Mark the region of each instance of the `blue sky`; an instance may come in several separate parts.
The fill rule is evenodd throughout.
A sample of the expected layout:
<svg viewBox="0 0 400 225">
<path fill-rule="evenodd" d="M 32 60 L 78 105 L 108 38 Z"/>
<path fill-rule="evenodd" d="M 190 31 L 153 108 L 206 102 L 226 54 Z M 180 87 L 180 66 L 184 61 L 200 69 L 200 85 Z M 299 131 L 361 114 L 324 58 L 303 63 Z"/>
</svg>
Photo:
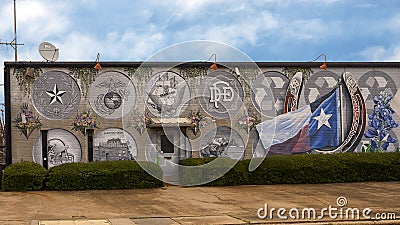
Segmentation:
<svg viewBox="0 0 400 225">
<path fill-rule="evenodd" d="M 17 19 L 18 41 L 25 44 L 19 47 L 19 61 L 43 61 L 38 52 L 39 43 L 49 41 L 60 49 L 60 61 L 95 61 L 97 52 L 101 52 L 101 61 L 140 61 L 145 60 L 161 49 L 177 43 L 194 40 L 205 40 L 216 41 L 236 47 L 255 61 L 310 61 L 320 54 L 325 52 L 328 61 L 400 61 L 400 1 L 392 0 L 370 1 L 344 0 L 271 0 L 258 1 L 234 0 L 229 1 L 217 0 L 165 0 L 161 1 L 101 0 L 17 0 Z M 13 0 L 0 0 L 0 41 L 11 41 L 13 37 Z M 12 47 L 0 46 L 0 63 L 14 60 Z"/>
</svg>

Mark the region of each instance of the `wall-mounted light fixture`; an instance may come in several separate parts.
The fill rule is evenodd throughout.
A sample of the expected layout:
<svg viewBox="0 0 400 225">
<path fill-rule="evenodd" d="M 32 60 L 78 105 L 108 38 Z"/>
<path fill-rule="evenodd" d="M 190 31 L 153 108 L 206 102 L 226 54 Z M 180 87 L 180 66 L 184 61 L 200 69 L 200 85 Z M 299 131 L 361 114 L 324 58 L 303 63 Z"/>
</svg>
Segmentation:
<svg viewBox="0 0 400 225">
<path fill-rule="evenodd" d="M 95 64 L 94 69 L 99 70 L 103 69 L 102 68 L 99 61 L 100 57 L 100 53 L 98 53 L 97 55 L 96 62 L 96 66 Z"/>
<path fill-rule="evenodd" d="M 207 61 L 209 61 L 214 55 L 214 62 L 210 67 L 211 69 L 216 70 L 218 68 L 216 62 L 216 55 L 214 52 Z"/>
<path fill-rule="evenodd" d="M 320 69 L 326 70 L 327 69 L 326 60 L 326 55 L 324 53 L 320 55 L 315 59 L 310 62 L 315 62 L 317 60 L 322 56 L 324 56 L 324 62 L 320 67 Z"/>
</svg>

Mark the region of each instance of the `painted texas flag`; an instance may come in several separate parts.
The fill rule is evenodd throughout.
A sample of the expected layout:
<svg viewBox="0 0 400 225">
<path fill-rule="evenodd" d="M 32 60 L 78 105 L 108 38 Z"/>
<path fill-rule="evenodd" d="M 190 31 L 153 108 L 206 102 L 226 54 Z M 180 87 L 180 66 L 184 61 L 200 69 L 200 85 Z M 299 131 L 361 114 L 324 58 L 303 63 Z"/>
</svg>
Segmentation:
<svg viewBox="0 0 400 225">
<path fill-rule="evenodd" d="M 259 133 L 259 136 L 265 149 L 269 150 L 267 155 L 277 155 L 308 152 L 308 150 L 327 147 L 335 147 L 339 145 L 338 124 L 338 92 L 336 88 L 329 93 L 321 97 L 309 105 L 302 107 L 295 111 L 280 115 L 271 120 L 264 121 L 256 126 Z"/>
</svg>

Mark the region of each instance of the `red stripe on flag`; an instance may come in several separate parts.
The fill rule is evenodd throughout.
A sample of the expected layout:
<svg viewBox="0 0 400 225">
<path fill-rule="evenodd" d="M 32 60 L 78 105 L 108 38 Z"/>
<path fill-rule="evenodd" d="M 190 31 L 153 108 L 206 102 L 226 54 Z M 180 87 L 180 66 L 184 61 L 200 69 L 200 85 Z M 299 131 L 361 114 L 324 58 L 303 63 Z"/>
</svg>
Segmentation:
<svg viewBox="0 0 400 225">
<path fill-rule="evenodd" d="M 310 145 L 308 128 L 309 126 L 307 125 L 303 127 L 297 136 L 298 136 L 297 142 L 294 146 L 292 150 L 292 153 L 302 153 L 306 152 L 310 150 Z"/>
</svg>

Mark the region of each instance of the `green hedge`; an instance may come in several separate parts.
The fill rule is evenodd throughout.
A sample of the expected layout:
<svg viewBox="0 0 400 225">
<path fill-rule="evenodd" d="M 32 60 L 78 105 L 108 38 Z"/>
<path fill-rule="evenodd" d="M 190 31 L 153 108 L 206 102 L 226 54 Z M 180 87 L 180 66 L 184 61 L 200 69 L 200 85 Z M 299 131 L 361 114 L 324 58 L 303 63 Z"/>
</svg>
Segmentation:
<svg viewBox="0 0 400 225">
<path fill-rule="evenodd" d="M 105 162 L 75 163 L 68 163 L 53 167 L 49 170 L 44 169 L 41 165 L 31 162 L 24 162 L 13 164 L 5 169 L 2 178 L 2 191 L 17 191 L 40 190 L 46 189 L 49 190 L 74 190 L 97 189 L 119 189 L 142 188 L 147 188 L 162 187 L 164 183 L 145 172 L 150 171 L 158 177 L 162 178 L 162 172 L 159 166 L 150 162 L 140 162 L 140 167 L 137 161 L 109 161 Z"/>
<path fill-rule="evenodd" d="M 6 168 L 3 173 L 2 180 L 2 191 L 21 191 L 40 190 L 42 189 L 47 175 L 47 170 L 40 165 L 32 162 L 20 162 L 12 165 Z"/>
<path fill-rule="evenodd" d="M 228 169 L 235 161 L 228 159 L 221 159 L 218 163 L 208 164 L 216 158 L 194 158 L 183 160 L 179 163 L 187 167 L 179 172 L 181 183 L 188 185 L 195 185 L 200 176 L 204 180 L 213 180 L 203 186 L 219 186 L 267 184 L 329 183 L 348 182 L 383 181 L 400 181 L 400 153 L 341 153 L 343 154 L 323 155 L 310 154 L 277 156 L 267 157 L 255 171 L 248 171 L 249 160 L 239 161 L 226 173 L 221 177 L 217 178 L 215 174 Z M 4 170 L 2 178 L 2 191 L 22 191 L 47 189 L 53 190 L 115 189 L 163 187 L 163 182 L 150 175 L 145 171 L 150 171 L 158 177 L 162 177 L 162 171 L 158 165 L 148 162 L 140 162 L 141 166 L 135 161 L 106 161 L 108 162 L 69 163 L 54 167 L 47 171 L 40 165 L 30 162 L 24 162 L 13 164 Z"/>
<path fill-rule="evenodd" d="M 249 172 L 249 184 L 281 184 L 285 183 L 289 184 L 304 183 L 328 183 L 351 182 L 382 181 L 400 181 L 400 153 L 341 153 L 343 154 L 323 155 L 316 155 L 312 154 L 285 156 L 278 156 L 268 157 L 255 171 Z"/>
<path fill-rule="evenodd" d="M 295 155 L 275 156 L 267 157 L 255 171 L 248 171 L 248 167 L 250 160 L 239 161 L 229 172 L 216 180 L 204 185 L 211 186 L 219 186 L 243 184 L 253 185 L 258 184 L 285 184 L 314 183 L 364 182 L 367 181 L 400 181 L 400 153 L 360 153 L 322 154 L 307 154 Z M 212 159 L 203 158 L 201 159 L 189 159 L 180 161 L 182 165 L 191 166 L 197 166 L 209 163 Z M 190 179 L 195 180 L 197 176 L 209 176 L 207 170 L 193 174 L 188 173 L 180 175 L 183 181 Z"/>
<path fill-rule="evenodd" d="M 69 163 L 54 167 L 49 170 L 49 180 L 46 184 L 47 188 L 51 190 L 75 190 L 98 189 L 121 189 L 162 187 L 164 183 L 150 175 L 135 161 L 106 161 L 104 162 L 74 163 Z M 146 167 L 161 174 L 162 174 L 161 169 L 155 164 L 148 162 L 139 162 Z"/>
<path fill-rule="evenodd" d="M 212 163 L 210 162 L 217 158 L 190 158 L 190 159 L 181 160 L 180 164 L 188 167 L 180 168 L 179 178 L 180 176 L 180 183 L 186 186 L 198 184 L 199 178 L 200 176 L 202 180 L 211 181 L 211 182 L 203 184 L 205 186 L 225 186 L 242 185 L 247 184 L 248 178 L 247 167 L 240 161 L 233 167 L 236 161 L 228 158 L 219 158 L 217 163 Z M 221 173 L 223 176 L 219 177 Z"/>
</svg>

